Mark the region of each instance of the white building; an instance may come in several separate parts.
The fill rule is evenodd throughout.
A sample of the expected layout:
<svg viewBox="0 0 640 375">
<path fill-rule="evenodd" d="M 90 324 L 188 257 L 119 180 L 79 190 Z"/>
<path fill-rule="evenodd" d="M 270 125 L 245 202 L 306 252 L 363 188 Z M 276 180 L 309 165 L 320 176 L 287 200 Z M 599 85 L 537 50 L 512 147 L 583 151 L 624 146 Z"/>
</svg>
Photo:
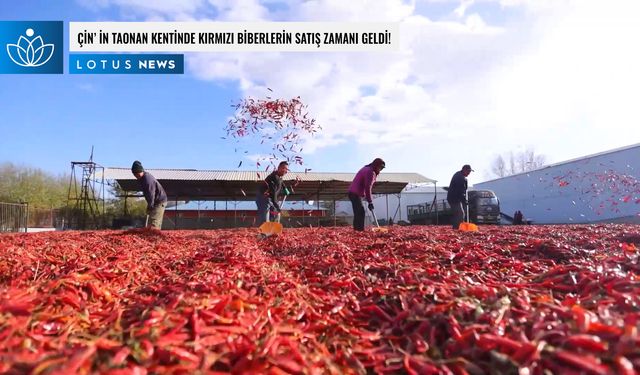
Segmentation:
<svg viewBox="0 0 640 375">
<path fill-rule="evenodd" d="M 487 189 L 495 192 L 500 202 L 502 212 L 510 216 L 519 209 L 526 219 L 536 224 L 615 222 L 620 223 L 640 223 L 640 143 L 627 147 L 616 149 L 555 164 L 533 171 L 488 181 L 474 185 L 474 189 Z"/>
</svg>

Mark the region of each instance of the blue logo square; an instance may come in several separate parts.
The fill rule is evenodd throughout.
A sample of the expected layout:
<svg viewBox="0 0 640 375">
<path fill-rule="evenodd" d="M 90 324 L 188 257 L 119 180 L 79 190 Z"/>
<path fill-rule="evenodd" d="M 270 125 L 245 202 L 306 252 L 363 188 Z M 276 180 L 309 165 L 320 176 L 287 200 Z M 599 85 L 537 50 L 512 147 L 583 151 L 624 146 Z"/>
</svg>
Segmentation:
<svg viewBox="0 0 640 375">
<path fill-rule="evenodd" d="M 0 21 L 0 73 L 7 74 L 63 74 L 63 21 Z"/>
</svg>

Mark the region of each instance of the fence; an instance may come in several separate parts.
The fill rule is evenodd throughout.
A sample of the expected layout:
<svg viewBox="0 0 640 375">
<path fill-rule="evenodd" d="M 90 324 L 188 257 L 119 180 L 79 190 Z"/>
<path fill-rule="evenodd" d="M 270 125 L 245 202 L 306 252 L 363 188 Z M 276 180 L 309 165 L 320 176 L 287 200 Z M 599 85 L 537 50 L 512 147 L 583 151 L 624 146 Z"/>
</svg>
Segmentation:
<svg viewBox="0 0 640 375">
<path fill-rule="evenodd" d="M 0 203 L 0 232 L 25 232 L 27 231 L 29 215 L 28 213 L 29 209 L 28 204 L 24 203 Z"/>
<path fill-rule="evenodd" d="M 62 228 L 64 215 L 60 209 L 52 209 L 36 208 L 30 207 L 29 211 L 28 220 L 28 228 Z"/>
</svg>

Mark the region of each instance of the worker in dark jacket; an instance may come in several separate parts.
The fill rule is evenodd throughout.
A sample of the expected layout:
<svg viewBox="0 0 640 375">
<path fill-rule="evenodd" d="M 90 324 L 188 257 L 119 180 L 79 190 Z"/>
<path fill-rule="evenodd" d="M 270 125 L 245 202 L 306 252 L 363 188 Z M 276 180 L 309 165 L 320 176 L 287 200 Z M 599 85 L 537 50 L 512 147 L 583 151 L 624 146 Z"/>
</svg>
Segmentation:
<svg viewBox="0 0 640 375">
<path fill-rule="evenodd" d="M 269 221 L 269 215 L 270 207 L 273 207 L 277 213 L 281 213 L 281 208 L 278 202 L 278 196 L 279 196 L 283 186 L 283 182 L 282 178 L 288 171 L 288 163 L 284 161 L 279 163 L 278 168 L 268 176 L 264 181 L 264 183 L 259 186 L 256 197 L 257 211 L 257 218 L 256 223 L 258 227 L 265 222 Z"/>
<path fill-rule="evenodd" d="M 448 189 L 447 200 L 452 209 L 452 227 L 457 230 L 464 219 L 465 212 L 465 208 L 467 204 L 467 197 L 466 195 L 468 186 L 467 177 L 473 170 L 470 165 L 464 165 L 461 170 L 455 173 L 452 178 Z"/>
<path fill-rule="evenodd" d="M 381 170 L 385 168 L 386 164 L 382 159 L 376 158 L 373 162 L 365 166 L 358 171 L 348 190 L 348 196 L 352 204 L 354 215 L 353 226 L 356 231 L 364 231 L 365 211 L 361 198 L 365 198 L 368 203 L 368 207 L 370 211 L 374 211 L 374 206 L 372 202 L 372 188 Z"/>
<path fill-rule="evenodd" d="M 165 190 L 155 178 L 150 173 L 145 171 L 140 161 L 135 160 L 133 164 L 131 170 L 138 181 L 147 203 L 147 213 L 149 217 L 147 226 L 157 229 L 161 229 L 163 217 L 167 202 L 167 196 Z"/>
</svg>

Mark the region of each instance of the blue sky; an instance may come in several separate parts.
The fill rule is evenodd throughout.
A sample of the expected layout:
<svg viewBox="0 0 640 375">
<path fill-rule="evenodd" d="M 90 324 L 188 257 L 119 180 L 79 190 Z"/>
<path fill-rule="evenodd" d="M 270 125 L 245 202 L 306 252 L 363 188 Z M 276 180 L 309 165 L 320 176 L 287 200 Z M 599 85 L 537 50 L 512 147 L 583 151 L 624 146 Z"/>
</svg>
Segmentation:
<svg viewBox="0 0 640 375">
<path fill-rule="evenodd" d="M 0 160 L 36 166 L 55 173 L 70 172 L 70 160 L 87 160 L 94 145 L 96 162 L 109 166 L 127 166 L 135 159 L 145 160 L 145 164 L 170 168 L 230 168 L 238 163 L 231 146 L 219 141 L 231 101 L 242 95 L 235 86 L 229 83 L 214 84 L 195 79 L 189 75 L 144 76 L 140 75 L 70 75 L 66 66 L 64 75 L 12 75 L 0 76 L 0 102 L 5 106 L 0 131 L 4 135 L 0 140 Z M 54 20 L 75 21 L 119 18 L 117 8 L 97 13 L 70 1 L 63 7 L 48 1 L 14 1 L 7 7 L 3 7 L 0 14 L 3 20 Z M 68 31 L 68 23 L 65 23 L 65 36 Z"/>
<path fill-rule="evenodd" d="M 401 21 L 401 51 L 396 53 L 246 53 L 186 54 L 184 75 L 0 75 L 0 160 L 41 168 L 54 173 L 70 172 L 70 161 L 86 159 L 94 145 L 96 162 L 106 166 L 129 166 L 136 158 L 149 168 L 235 169 L 243 154 L 234 153 L 234 144 L 221 140 L 225 123 L 232 112 L 229 104 L 245 96 L 264 96 L 268 85 L 284 98 L 301 95 L 324 130 L 319 138 L 307 141 L 305 157 L 307 167 L 319 171 L 353 171 L 377 156 L 387 159 L 388 171 L 416 172 L 445 182 L 462 164 L 471 163 L 478 172 L 470 177 L 472 183 L 487 180 L 492 158 L 501 153 L 531 148 L 547 156 L 550 163 L 639 142 L 634 130 L 639 116 L 631 97 L 640 80 L 638 52 L 628 47 L 640 30 L 631 16 L 639 6 L 618 0 L 605 7 L 593 2 L 502 0 L 357 0 L 347 3 L 335 0 L 292 1 L 226 0 L 77 0 L 55 1 L 2 1 L 0 20 L 64 20 L 66 32 L 70 21 L 196 20 L 211 21 Z M 243 169 L 251 169 L 252 163 L 243 159 Z"/>
<path fill-rule="evenodd" d="M 244 96 L 235 81 L 222 79 L 214 82 L 197 79 L 187 70 L 185 75 L 146 76 L 140 75 L 70 75 L 65 65 L 65 75 L 0 75 L 0 102 L 4 103 L 3 120 L 0 124 L 0 160 L 42 168 L 53 173 L 70 172 L 70 161 L 87 160 L 91 147 L 95 146 L 95 161 L 106 166 L 129 166 L 134 159 L 142 160 L 148 167 L 167 168 L 234 169 L 242 159 L 245 170 L 255 165 L 238 153 L 234 144 L 221 139 L 225 134 L 223 128 L 232 112 L 230 105 Z M 96 10 L 73 1 L 65 1 L 66 6 L 48 1 L 34 1 L 12 1 L 0 10 L 0 20 L 65 20 L 65 35 L 68 35 L 68 21 L 131 20 L 131 15 L 123 16 L 124 7 L 110 6 Z M 308 163 L 315 161 L 328 165 L 326 171 L 339 166 L 347 156 L 343 147 L 319 157 L 312 155 L 307 157 Z M 65 61 L 68 51 L 68 45 L 65 45 Z M 133 19 L 145 20 L 142 16 Z"/>
</svg>

